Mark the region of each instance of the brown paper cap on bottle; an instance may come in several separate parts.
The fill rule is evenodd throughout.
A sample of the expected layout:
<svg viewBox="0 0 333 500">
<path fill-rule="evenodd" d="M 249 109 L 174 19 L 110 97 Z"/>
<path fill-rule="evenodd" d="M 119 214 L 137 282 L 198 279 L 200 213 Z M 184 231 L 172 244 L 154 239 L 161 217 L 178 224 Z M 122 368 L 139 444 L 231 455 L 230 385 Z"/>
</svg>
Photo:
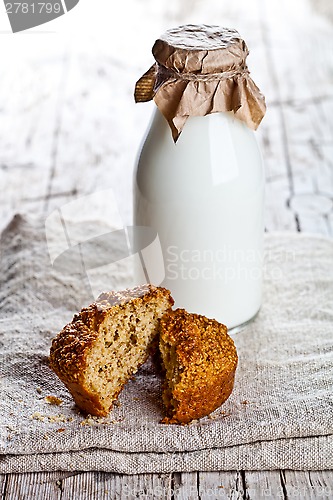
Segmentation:
<svg viewBox="0 0 333 500">
<path fill-rule="evenodd" d="M 236 118 L 243 120 L 251 129 L 256 129 L 264 116 L 266 108 L 264 97 L 250 76 L 246 64 L 246 58 L 249 52 L 247 46 L 236 30 L 216 26 L 202 25 L 184 25 L 167 31 L 155 43 L 152 50 L 156 63 L 137 81 L 135 89 L 135 102 L 145 102 L 153 99 L 158 107 L 169 123 L 174 140 L 177 140 L 188 117 L 193 116 L 203 116 L 211 113 L 233 111 Z"/>
</svg>

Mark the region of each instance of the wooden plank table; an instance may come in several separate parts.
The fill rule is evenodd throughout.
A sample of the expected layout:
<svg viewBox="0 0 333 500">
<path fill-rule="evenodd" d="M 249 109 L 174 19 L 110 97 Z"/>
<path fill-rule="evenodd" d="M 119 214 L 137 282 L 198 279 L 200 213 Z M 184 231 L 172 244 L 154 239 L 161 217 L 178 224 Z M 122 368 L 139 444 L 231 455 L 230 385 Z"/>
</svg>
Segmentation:
<svg viewBox="0 0 333 500">
<path fill-rule="evenodd" d="M 266 231 L 303 231 L 333 236 L 333 10 L 330 0 L 236 0 L 230 2 L 189 0 L 180 2 L 143 0 L 128 0 L 112 10 L 111 2 L 103 2 L 105 15 L 95 12 L 85 16 L 85 6 L 71 14 L 78 30 L 74 35 L 57 33 L 6 35 L 6 50 L 0 50 L 1 67 L 5 69 L 0 80 L 0 228 L 4 227 L 14 212 L 26 212 L 45 217 L 54 209 L 74 199 L 104 188 L 115 188 L 124 223 L 131 221 L 131 180 L 135 156 L 152 107 L 135 105 L 132 96 L 134 82 L 151 64 L 150 48 L 154 39 L 168 27 L 188 22 L 216 23 L 238 28 L 251 49 L 249 64 L 253 77 L 267 97 L 268 113 L 258 133 L 265 161 L 267 182 L 266 201 Z M 277 471 L 200 472 L 125 476 L 100 472 L 7 474 L 0 476 L 0 490 L 3 499 L 92 499 L 157 498 L 174 499 L 243 498 L 250 499 L 273 498 L 333 498 L 333 471 Z M 126 33 L 122 28 L 126 20 Z"/>
</svg>

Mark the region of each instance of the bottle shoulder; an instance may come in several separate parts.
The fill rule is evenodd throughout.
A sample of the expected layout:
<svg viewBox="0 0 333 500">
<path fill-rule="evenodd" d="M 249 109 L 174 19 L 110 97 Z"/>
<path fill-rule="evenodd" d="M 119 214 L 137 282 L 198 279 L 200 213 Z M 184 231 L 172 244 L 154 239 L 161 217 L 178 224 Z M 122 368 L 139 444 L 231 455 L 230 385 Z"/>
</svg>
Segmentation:
<svg viewBox="0 0 333 500">
<path fill-rule="evenodd" d="M 173 183 L 177 185 L 179 189 L 192 189 L 209 190 L 213 188 L 228 189 L 230 185 L 237 185 L 239 192 L 258 187 L 263 181 L 264 174 L 261 154 L 253 131 L 242 122 L 234 118 L 231 113 L 217 113 L 201 117 L 189 117 L 176 145 L 172 138 L 169 125 L 160 112 L 156 110 L 138 159 L 137 179 L 140 184 L 160 184 L 171 187 Z"/>
<path fill-rule="evenodd" d="M 204 116 L 192 116 L 188 118 L 181 134 L 177 142 L 173 141 L 169 125 L 167 121 L 157 108 L 154 113 L 141 150 L 141 153 L 146 161 L 149 155 L 154 158 L 155 155 L 159 155 L 160 162 L 163 157 L 172 158 L 173 162 L 195 161 L 195 157 L 199 161 L 205 159 L 206 162 L 215 150 L 220 150 L 223 156 L 227 156 L 232 147 L 235 151 L 242 149 L 246 150 L 250 157 L 256 160 L 261 160 L 261 156 L 255 136 L 255 133 L 242 122 L 234 117 L 233 113 L 215 113 Z"/>
</svg>

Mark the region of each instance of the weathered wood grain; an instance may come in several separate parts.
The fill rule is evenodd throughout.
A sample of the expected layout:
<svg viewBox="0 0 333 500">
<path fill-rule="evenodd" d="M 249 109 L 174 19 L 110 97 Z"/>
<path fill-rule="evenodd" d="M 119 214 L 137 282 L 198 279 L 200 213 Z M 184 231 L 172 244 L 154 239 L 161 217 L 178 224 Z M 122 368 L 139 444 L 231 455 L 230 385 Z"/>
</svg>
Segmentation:
<svg viewBox="0 0 333 500">
<path fill-rule="evenodd" d="M 256 471 L 252 472 L 244 472 L 244 490 L 246 493 L 246 498 L 249 500 L 256 500 L 265 498 L 274 499 L 285 499 L 285 494 L 283 485 L 281 482 L 280 471 Z"/>
<path fill-rule="evenodd" d="M 168 1 L 158 8 L 149 1 L 137 3 L 133 0 L 129 3 L 132 14 L 128 19 L 127 29 L 137 34 L 136 55 L 132 58 L 133 42 L 121 40 L 116 31 L 102 30 L 96 35 L 89 33 L 77 38 L 71 49 L 58 39 L 49 40 L 47 50 L 27 38 L 25 53 L 16 52 L 17 64 L 8 64 L 0 82 L 0 230 L 14 212 L 21 211 L 44 215 L 74 199 L 105 188 L 113 188 L 125 223 L 129 223 L 131 216 L 131 181 L 135 156 L 151 111 L 151 105 L 135 106 L 132 95 L 134 82 L 151 64 L 150 46 L 153 38 L 169 26 L 203 19 L 207 22 L 220 23 L 238 28 L 250 47 L 249 65 L 254 79 L 266 95 L 268 110 L 257 135 L 264 157 L 267 181 L 266 198 L 266 230 L 304 231 L 333 236 L 333 89 L 332 85 L 333 63 L 333 9 L 330 0 L 236 0 L 232 2 L 188 0 L 183 2 Z M 3 499 L 89 499 L 157 498 L 191 500 L 211 498 L 252 499 L 273 498 L 300 498 L 304 499 L 333 498 L 333 477 L 331 471 L 273 471 L 251 472 L 232 471 L 208 473 L 204 472 L 123 476 L 104 473 L 45 473 L 0 475 L 0 491 Z M 125 13 L 125 7 L 120 5 L 116 18 Z"/>
<path fill-rule="evenodd" d="M 62 498 L 62 480 L 74 473 L 60 472 L 39 472 L 41 473 L 18 474 L 8 474 L 5 491 L 3 493 L 3 500 L 18 500 L 47 499 L 54 500 Z"/>
<path fill-rule="evenodd" d="M 75 500 L 108 499 L 117 500 L 143 498 L 171 498 L 171 475 L 155 474 L 147 474 L 127 476 L 100 472 L 87 472 L 68 477 L 61 480 L 61 500 L 71 500 L 75 497 Z"/>
<path fill-rule="evenodd" d="M 219 499 L 227 499 L 238 500 L 243 499 L 246 492 L 244 480 L 245 480 L 245 473 L 241 471 L 233 471 L 229 472 L 214 472 L 198 473 L 198 483 L 199 499 L 206 500 L 214 498 Z"/>
<path fill-rule="evenodd" d="M 318 498 L 327 499 L 333 498 L 333 475 L 332 471 L 312 471 L 308 472 L 304 471 L 289 471 L 281 471 L 281 480 L 285 492 L 286 498 L 299 498 L 313 500 L 317 500 Z"/>
<path fill-rule="evenodd" d="M 29 56 L 27 62 L 19 53 L 11 55 L 18 58 L 17 64 L 8 64 L 5 77 L 1 79 L 0 93 L 1 97 L 0 126 L 0 179 L 2 187 L 0 201 L 0 223 L 2 227 L 12 214 L 18 211 L 24 211 L 41 214 L 44 200 L 46 194 L 53 162 L 57 124 L 59 117 L 58 103 L 62 85 L 63 61 L 63 53 L 64 47 L 58 47 L 58 52 L 55 58 L 51 58 L 44 61 L 36 61 L 36 51 Z M 31 44 L 27 43 L 27 54 Z"/>
<path fill-rule="evenodd" d="M 175 500 L 184 500 L 186 499 L 191 500 L 200 500 L 198 487 L 199 485 L 198 472 L 192 472 L 190 473 L 174 473 L 172 476 L 172 488 Z"/>
<path fill-rule="evenodd" d="M 307 5 L 298 0 L 294 4 L 283 2 L 266 2 L 259 0 L 263 9 L 262 26 L 267 55 L 278 97 L 277 107 L 279 111 L 280 122 L 278 130 L 282 133 L 283 138 L 284 158 L 289 186 L 289 196 L 286 188 L 283 192 L 287 198 L 287 209 L 292 212 L 298 230 L 328 235 L 332 234 L 329 220 L 332 209 L 330 197 L 322 193 L 323 186 L 327 186 L 327 192 L 332 194 L 332 170 L 330 162 L 322 153 L 322 144 L 332 143 L 333 139 L 331 121 L 323 112 L 323 101 L 332 100 L 332 87 L 326 85 L 332 65 L 332 60 L 326 52 L 327 46 L 325 39 L 332 30 L 320 17 L 311 16 Z M 326 65 L 315 56 L 316 52 L 308 42 L 309 38 L 314 45 L 323 45 L 328 60 Z M 297 41 L 305 38 L 306 26 L 316 31 L 315 40 L 307 36 L 307 53 L 304 52 L 304 44 Z M 277 212 L 268 197 L 267 207 L 270 214 Z M 296 3 L 299 15 L 292 17 Z M 271 189 L 271 180 L 268 176 L 268 194 Z M 275 140 L 272 147 L 275 153 L 278 142 Z M 267 148 L 267 136 L 262 145 Z M 269 155 L 265 159 L 269 169 Z M 318 74 L 317 86 L 313 80 Z M 275 136 L 267 134 L 270 138 Z"/>
</svg>

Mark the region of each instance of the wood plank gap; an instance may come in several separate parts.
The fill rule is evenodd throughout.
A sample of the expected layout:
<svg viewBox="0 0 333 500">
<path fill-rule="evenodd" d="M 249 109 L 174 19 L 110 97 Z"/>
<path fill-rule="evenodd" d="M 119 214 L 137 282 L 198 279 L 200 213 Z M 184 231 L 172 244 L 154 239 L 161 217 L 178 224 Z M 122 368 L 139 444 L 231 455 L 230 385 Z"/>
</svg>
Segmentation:
<svg viewBox="0 0 333 500">
<path fill-rule="evenodd" d="M 172 473 L 171 476 L 170 483 L 171 493 L 170 500 L 176 500 L 175 491 L 175 482 L 174 473 Z"/>
<path fill-rule="evenodd" d="M 204 495 L 200 495 L 199 487 L 201 488 L 200 481 L 198 486 L 198 480 L 199 472 L 192 472 L 190 473 L 173 473 L 173 496 L 174 500 L 202 500 L 203 496 Z"/>
<path fill-rule="evenodd" d="M 50 195 L 51 195 L 53 179 L 55 174 L 57 162 L 59 140 L 62 121 L 62 114 L 64 106 L 65 95 L 65 91 L 67 80 L 69 63 L 71 54 L 68 50 L 64 52 L 62 67 L 62 72 L 59 85 L 57 103 L 57 113 L 55 123 L 55 127 L 53 137 L 53 141 L 51 155 L 52 160 L 51 165 L 49 178 L 45 196 L 43 211 L 44 215 L 46 216 L 48 210 L 49 202 Z"/>
<path fill-rule="evenodd" d="M 284 497 L 285 500 L 289 499 L 288 498 L 287 492 L 286 485 L 285 471 L 284 470 L 280 470 L 279 474 L 280 478 L 280 480 Z"/>
<path fill-rule="evenodd" d="M 324 214 L 323 217 L 325 223 L 327 228 L 327 232 L 329 236 L 333 236 L 333 229 L 330 218 L 328 214 Z"/>
<path fill-rule="evenodd" d="M 48 200 L 54 199 L 60 197 L 75 197 L 78 193 L 77 189 L 73 188 L 72 190 L 68 191 L 54 193 L 50 193 L 47 198 L 48 198 Z M 28 198 L 22 198 L 22 200 L 21 201 L 29 203 L 30 202 L 45 201 L 45 195 L 40 195 L 40 196 Z"/>
<path fill-rule="evenodd" d="M 64 488 L 63 487 L 63 481 L 62 479 L 58 479 L 55 483 L 56 487 L 59 488 L 60 492 L 60 499 L 58 500 L 61 500 L 63 495 Z"/>
<path fill-rule="evenodd" d="M 312 488 L 314 487 L 314 484 L 313 484 L 311 476 L 310 471 L 307 471 L 308 476 L 309 480 L 309 482 Z"/>
<path fill-rule="evenodd" d="M 245 471 L 243 470 L 242 470 L 237 473 L 238 484 L 237 482 L 237 490 L 240 491 L 239 484 L 239 479 L 241 479 L 242 484 L 243 496 L 243 500 L 247 500 L 249 497 L 247 492 L 246 483 Z"/>
<path fill-rule="evenodd" d="M 8 480 L 8 474 L 4 475 L 1 475 L 2 479 L 3 478 L 1 490 L 1 498 L 4 500 L 5 500 L 7 488 Z"/>
<path fill-rule="evenodd" d="M 296 214 L 294 215 L 296 226 L 297 232 L 301 232 L 302 230 L 298 214 Z"/>
</svg>

